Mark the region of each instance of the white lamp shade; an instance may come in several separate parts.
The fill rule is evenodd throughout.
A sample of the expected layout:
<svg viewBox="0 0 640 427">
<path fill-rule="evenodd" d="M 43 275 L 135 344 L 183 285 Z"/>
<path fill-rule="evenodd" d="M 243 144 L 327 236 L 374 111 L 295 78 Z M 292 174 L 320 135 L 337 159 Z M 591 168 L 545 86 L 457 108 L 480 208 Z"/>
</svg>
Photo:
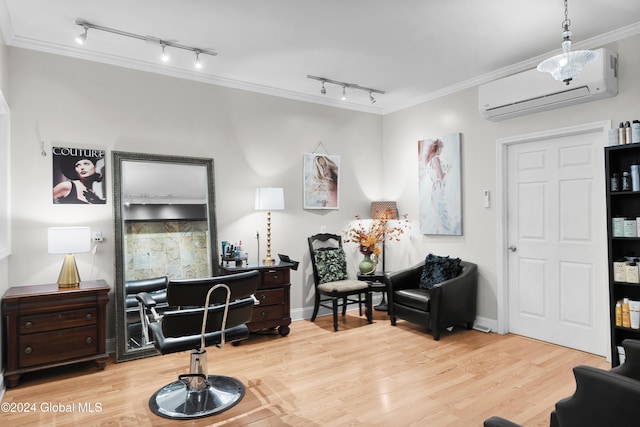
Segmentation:
<svg viewBox="0 0 640 427">
<path fill-rule="evenodd" d="M 91 250 L 90 227 L 50 227 L 48 230 L 48 252 L 52 254 L 69 254 L 87 252 Z"/>
<path fill-rule="evenodd" d="M 283 188 L 256 188 L 255 205 L 255 210 L 284 210 L 284 201 Z"/>
</svg>

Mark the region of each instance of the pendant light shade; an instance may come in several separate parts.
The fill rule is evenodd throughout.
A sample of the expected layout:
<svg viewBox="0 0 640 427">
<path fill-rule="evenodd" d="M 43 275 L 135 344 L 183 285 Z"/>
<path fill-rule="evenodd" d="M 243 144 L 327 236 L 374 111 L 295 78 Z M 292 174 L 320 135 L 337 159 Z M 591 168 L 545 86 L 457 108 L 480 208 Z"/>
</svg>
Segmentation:
<svg viewBox="0 0 640 427">
<path fill-rule="evenodd" d="M 568 85 L 572 79 L 578 76 L 583 71 L 584 67 L 596 59 L 598 55 L 597 52 L 588 50 L 571 51 L 571 42 L 570 37 L 572 34 L 569 28 L 571 22 L 568 18 L 568 0 L 564 0 L 565 10 L 565 18 L 562 24 L 563 32 L 562 53 L 546 60 L 542 61 L 537 67 L 538 71 L 549 73 L 555 80 L 564 82 Z"/>
</svg>

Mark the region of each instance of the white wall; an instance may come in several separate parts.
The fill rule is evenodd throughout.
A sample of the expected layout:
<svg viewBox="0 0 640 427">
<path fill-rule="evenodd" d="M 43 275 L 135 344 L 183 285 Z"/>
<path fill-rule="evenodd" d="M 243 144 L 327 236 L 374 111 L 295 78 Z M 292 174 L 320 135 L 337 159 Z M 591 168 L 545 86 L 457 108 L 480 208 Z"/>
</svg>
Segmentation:
<svg viewBox="0 0 640 427">
<path fill-rule="evenodd" d="M 397 199 L 400 212 L 418 219 L 417 140 L 457 132 L 463 133 L 463 237 L 436 237 L 419 235 L 416 223 L 412 234 L 388 249 L 387 269 L 395 269 L 419 261 L 429 252 L 454 255 L 480 264 L 479 317 L 496 320 L 496 231 L 497 213 L 494 205 L 489 209 L 482 208 L 482 190 L 496 191 L 496 139 L 505 137 L 609 119 L 614 123 L 640 118 L 640 35 L 606 46 L 620 55 L 619 96 L 612 98 L 495 123 L 482 119 L 477 110 L 477 88 L 473 88 L 382 117 L 208 85 L 15 48 L 9 48 L 10 105 L 12 110 L 13 253 L 8 264 L 9 285 L 55 281 L 61 260 L 46 253 L 46 227 L 63 223 L 86 224 L 103 231 L 106 239 L 94 260 L 88 253 L 77 256 L 82 278 L 103 278 L 113 283 L 113 230 L 111 194 L 107 206 L 53 206 L 51 202 L 51 158 L 40 156 L 40 139 L 47 143 L 90 146 L 117 150 L 211 157 L 216 160 L 216 188 L 219 240 L 244 240 L 252 258 L 255 254 L 255 232 L 258 227 L 265 237 L 264 213 L 253 211 L 253 190 L 259 186 L 284 186 L 287 210 L 273 213 L 273 249 L 303 261 L 300 271 L 292 273 L 292 307 L 295 312 L 312 305 L 310 270 L 305 238 L 326 226 L 328 231 L 341 231 L 356 214 L 367 214 L 370 199 Z M 342 155 L 340 211 L 303 211 L 302 206 L 302 153 L 313 150 L 321 139 L 331 154 Z M 351 269 L 359 258 L 354 249 Z"/>
<path fill-rule="evenodd" d="M 483 208 L 483 190 L 488 189 L 494 197 L 496 193 L 496 139 L 586 123 L 610 120 L 616 125 L 621 121 L 640 119 L 640 36 L 634 36 L 604 47 L 619 53 L 619 94 L 613 98 L 554 110 L 495 123 L 482 119 L 478 111 L 477 88 L 473 88 L 385 116 L 383 122 L 384 194 L 398 200 L 399 206 L 405 206 L 411 217 L 418 218 L 418 185 L 417 140 L 440 136 L 455 132 L 462 132 L 463 194 L 463 237 L 414 236 L 412 253 L 404 247 L 400 257 L 391 255 L 390 269 L 394 269 L 406 259 L 417 261 L 429 252 L 460 257 L 478 263 L 480 276 L 478 316 L 494 320 L 497 318 L 496 281 L 497 273 L 497 246 L 496 235 L 497 215 L 494 198 L 491 208 Z M 604 223 L 596 226 L 606 227 Z"/>
<path fill-rule="evenodd" d="M 256 229 L 260 229 L 262 257 L 265 251 L 266 213 L 254 210 L 255 187 L 263 186 L 284 187 L 286 210 L 272 213 L 272 253 L 285 253 L 303 262 L 298 272 L 292 272 L 292 310 L 312 306 L 312 285 L 306 238 L 326 225 L 327 231 L 339 232 L 354 215 L 368 213 L 370 198 L 380 197 L 382 121 L 380 116 L 295 101 L 16 48 L 9 48 L 10 95 L 12 102 L 13 254 L 9 262 L 9 285 L 50 283 L 56 280 L 63 259 L 47 253 L 46 230 L 48 226 L 67 224 L 88 225 L 103 232 L 105 239 L 94 259 L 90 253 L 76 256 L 82 279 L 103 278 L 113 286 L 114 272 L 113 207 L 110 193 L 107 205 L 52 205 L 52 180 L 50 145 L 87 146 L 112 150 L 209 157 L 215 160 L 216 197 L 219 240 L 244 241 L 252 261 L 256 255 Z M 302 153 L 313 151 L 319 140 L 332 155 L 341 155 L 341 209 L 336 211 L 302 210 Z M 41 140 L 45 140 L 48 156 L 41 156 Z"/>
</svg>

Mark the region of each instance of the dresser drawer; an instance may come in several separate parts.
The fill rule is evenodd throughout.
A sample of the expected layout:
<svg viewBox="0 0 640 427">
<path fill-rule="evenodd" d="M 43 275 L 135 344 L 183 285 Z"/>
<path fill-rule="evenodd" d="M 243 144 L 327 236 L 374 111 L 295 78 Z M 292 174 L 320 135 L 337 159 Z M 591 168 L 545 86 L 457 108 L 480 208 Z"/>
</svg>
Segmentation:
<svg viewBox="0 0 640 427">
<path fill-rule="evenodd" d="M 91 325 L 96 325 L 97 308 L 86 308 L 88 309 L 71 310 L 52 313 L 19 316 L 20 334 L 29 334 Z"/>
<path fill-rule="evenodd" d="M 276 305 L 269 305 L 265 306 L 259 305 L 254 308 L 252 316 L 251 323 L 257 323 L 265 321 L 274 320 L 280 320 L 289 313 L 285 313 L 284 306 L 283 304 L 278 304 Z"/>
<path fill-rule="evenodd" d="M 285 284 L 289 282 L 289 269 L 280 269 L 278 270 L 268 270 L 263 273 L 262 283 L 263 287 L 271 287 Z"/>
<path fill-rule="evenodd" d="M 277 304 L 282 304 L 284 300 L 284 288 L 275 288 L 277 289 L 265 290 L 260 290 L 255 293 L 255 296 L 259 303 L 259 306 L 265 306 Z"/>
<path fill-rule="evenodd" d="M 62 361 L 79 357 L 93 355 L 97 353 L 98 346 L 97 339 L 97 328 L 95 325 L 82 327 L 58 330 L 34 334 L 22 335 L 19 339 L 19 346 L 18 351 L 20 355 L 19 364 L 21 368 Z"/>
</svg>

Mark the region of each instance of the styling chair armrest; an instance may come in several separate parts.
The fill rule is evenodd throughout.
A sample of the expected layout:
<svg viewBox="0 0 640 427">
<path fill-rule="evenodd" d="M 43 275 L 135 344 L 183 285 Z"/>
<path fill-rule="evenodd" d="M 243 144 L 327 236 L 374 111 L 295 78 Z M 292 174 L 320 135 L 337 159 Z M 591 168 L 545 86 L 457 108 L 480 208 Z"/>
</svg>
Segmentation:
<svg viewBox="0 0 640 427">
<path fill-rule="evenodd" d="M 155 308 L 157 304 L 157 303 L 149 293 L 145 292 L 141 292 L 135 295 L 135 297 L 138 302 L 146 307 L 151 308 Z"/>
</svg>

